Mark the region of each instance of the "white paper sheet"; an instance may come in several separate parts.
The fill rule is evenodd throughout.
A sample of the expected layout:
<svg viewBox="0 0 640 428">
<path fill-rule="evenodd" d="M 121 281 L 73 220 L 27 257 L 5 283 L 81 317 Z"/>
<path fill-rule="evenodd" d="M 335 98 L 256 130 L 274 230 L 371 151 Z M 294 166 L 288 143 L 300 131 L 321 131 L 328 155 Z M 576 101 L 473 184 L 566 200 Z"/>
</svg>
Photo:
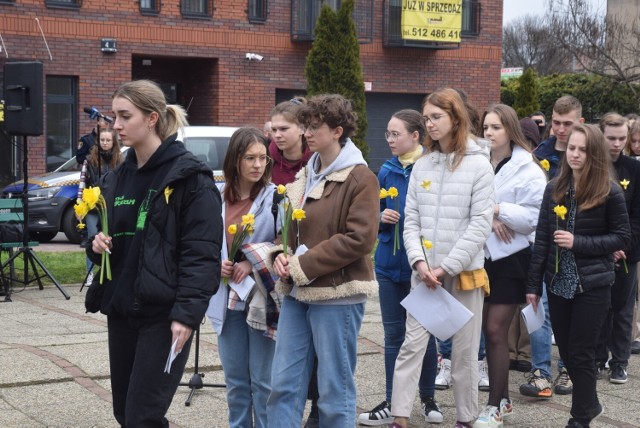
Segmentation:
<svg viewBox="0 0 640 428">
<path fill-rule="evenodd" d="M 537 312 L 534 312 L 533 307 L 531 304 L 522 309 L 522 316 L 525 322 L 527 329 L 530 334 L 542 327 L 545 319 L 545 310 L 544 306 L 541 300 L 537 307 Z"/>
<path fill-rule="evenodd" d="M 231 280 L 229 282 L 229 286 L 237 293 L 239 298 L 244 302 L 255 284 L 254 279 L 249 275 L 247 275 L 244 280 L 240 284 L 236 283 Z"/>
<path fill-rule="evenodd" d="M 170 371 L 172 363 L 175 359 L 179 353 L 180 352 L 176 352 L 176 348 L 178 339 L 176 339 L 173 343 L 171 347 L 169 355 L 166 363 L 164 372 L 170 374 Z"/>
<path fill-rule="evenodd" d="M 530 243 L 525 235 L 518 233 L 515 234 L 510 243 L 500 241 L 495 233 L 491 233 L 485 244 L 491 260 L 494 261 L 504 258 L 509 255 L 513 254 L 530 246 Z"/>
<path fill-rule="evenodd" d="M 458 301 L 449 293 L 441 287 L 437 287 L 433 290 L 428 288 L 425 284 L 420 282 L 401 303 L 410 314 L 428 331 L 439 339 L 444 340 L 448 339 L 452 336 L 470 320 L 474 314 Z"/>
</svg>

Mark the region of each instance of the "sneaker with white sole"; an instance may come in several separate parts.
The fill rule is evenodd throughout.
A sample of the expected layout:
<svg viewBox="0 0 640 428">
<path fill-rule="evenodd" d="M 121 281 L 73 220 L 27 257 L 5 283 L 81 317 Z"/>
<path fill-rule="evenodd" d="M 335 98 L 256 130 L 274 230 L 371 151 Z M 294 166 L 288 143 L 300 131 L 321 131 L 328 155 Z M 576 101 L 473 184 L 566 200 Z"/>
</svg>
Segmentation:
<svg viewBox="0 0 640 428">
<path fill-rule="evenodd" d="M 538 368 L 532 372 L 524 374 L 528 382 L 520 385 L 519 390 L 522 395 L 540 398 L 550 398 L 553 394 L 553 392 L 550 380 L 543 376 Z"/>
<path fill-rule="evenodd" d="M 362 413 L 358 416 L 358 423 L 362 425 L 369 426 L 378 426 L 390 424 L 394 421 L 394 417 L 391 415 L 390 404 L 386 401 L 384 401 L 368 412 Z"/>
<path fill-rule="evenodd" d="M 485 360 L 480 360 L 482 361 L 478 361 L 478 370 L 479 374 L 478 389 L 481 391 L 489 391 L 490 387 L 488 375 L 488 371 L 487 364 Z"/>
<path fill-rule="evenodd" d="M 443 416 L 442 412 L 439 407 L 438 403 L 436 402 L 434 397 L 427 397 L 421 401 L 422 413 L 425 418 L 426 422 L 434 424 L 439 424 L 443 422 Z"/>
<path fill-rule="evenodd" d="M 514 413 L 512 400 L 508 398 L 501 398 L 499 409 L 504 421 L 507 421 Z"/>
<path fill-rule="evenodd" d="M 441 360 L 440 369 L 436 377 L 435 382 L 435 389 L 440 390 L 444 390 L 448 389 L 451 385 L 451 360 L 443 358 Z"/>
<path fill-rule="evenodd" d="M 482 411 L 474 423 L 472 428 L 477 428 L 498 427 L 503 425 L 503 418 L 498 407 L 489 405 L 487 405 Z"/>
</svg>

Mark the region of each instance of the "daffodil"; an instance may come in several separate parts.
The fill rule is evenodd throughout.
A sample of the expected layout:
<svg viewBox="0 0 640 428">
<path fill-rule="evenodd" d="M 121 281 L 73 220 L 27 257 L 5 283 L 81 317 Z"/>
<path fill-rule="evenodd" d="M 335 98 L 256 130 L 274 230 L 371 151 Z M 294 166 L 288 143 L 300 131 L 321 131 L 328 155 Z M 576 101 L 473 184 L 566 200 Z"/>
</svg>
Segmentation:
<svg viewBox="0 0 640 428">
<path fill-rule="evenodd" d="M 78 231 L 79 230 L 81 230 L 85 229 L 86 225 L 84 223 L 80 222 L 79 222 L 77 226 Z"/>
<path fill-rule="evenodd" d="M 89 211 L 89 208 L 87 204 L 83 201 L 78 201 L 74 206 L 74 210 L 77 217 L 81 220 L 85 218 Z"/>
<path fill-rule="evenodd" d="M 557 217 L 562 218 L 560 219 L 565 220 L 565 217 L 567 213 L 567 209 L 565 206 L 561 205 L 556 205 L 553 209 L 553 210 Z"/>
<path fill-rule="evenodd" d="M 556 230 L 559 230 L 559 227 L 558 218 L 565 220 L 565 217 L 567 213 L 567 208 L 563 205 L 556 205 L 553 209 L 553 211 L 556 215 Z M 559 253 L 558 247 L 556 244 L 556 258 L 555 269 L 556 273 L 558 272 L 559 256 L 558 251 Z"/>
<path fill-rule="evenodd" d="M 85 226 L 82 221 L 90 210 L 97 209 L 100 220 L 101 230 L 105 236 L 108 236 L 108 222 L 106 201 L 102 195 L 99 187 L 84 188 L 82 194 L 82 201 L 77 202 L 73 209 L 80 220 L 78 228 L 83 229 Z M 103 251 L 102 256 L 100 274 L 100 284 L 103 283 L 105 275 L 108 280 L 112 280 L 111 273 L 109 253 Z"/>
<path fill-rule="evenodd" d="M 248 213 L 250 214 L 243 215 L 241 225 L 244 226 L 253 226 L 255 222 L 255 218 L 254 214 Z"/>
<path fill-rule="evenodd" d="M 393 199 L 397 197 L 398 196 L 398 192 L 397 188 L 393 187 L 391 187 L 388 189 L 388 193 L 389 197 Z"/>
<path fill-rule="evenodd" d="M 630 183 L 630 181 L 626 179 L 624 179 L 620 181 L 620 185 L 622 186 L 624 190 L 627 190 L 627 188 Z"/>
<path fill-rule="evenodd" d="M 277 188 L 277 193 L 280 195 L 284 195 L 286 192 L 286 187 L 283 185 L 278 185 Z"/>
<path fill-rule="evenodd" d="M 388 197 L 389 195 L 386 189 L 382 188 L 381 190 L 380 188 L 379 197 L 380 199 L 384 199 Z"/>
<path fill-rule="evenodd" d="M 306 218 L 306 214 L 304 210 L 302 209 L 294 209 L 292 213 L 292 219 L 297 221 L 301 221 L 301 220 Z"/>
<path fill-rule="evenodd" d="M 399 199 L 395 199 L 399 196 L 399 193 L 396 187 L 391 187 L 387 190 L 383 188 L 380 191 L 380 199 L 384 199 L 388 197 L 396 200 L 395 207 L 395 211 L 400 212 L 399 203 Z M 394 234 L 393 255 L 395 256 L 397 250 L 400 250 L 401 246 L 400 247 L 399 228 L 399 222 L 396 222 L 394 228 Z"/>
<path fill-rule="evenodd" d="M 419 185 L 422 187 L 427 191 L 429 191 L 430 190 L 431 182 L 430 180 L 423 180 L 421 184 Z"/>
<path fill-rule="evenodd" d="M 167 206 L 169 203 L 169 199 L 174 190 L 174 189 L 167 186 L 164 190 L 164 194 Z"/>
<path fill-rule="evenodd" d="M 237 226 L 236 224 L 232 224 L 228 226 L 227 230 L 230 235 L 235 235 L 237 232 Z"/>
<path fill-rule="evenodd" d="M 431 269 L 426 252 L 426 250 L 433 248 L 433 243 L 422 236 L 420 238 L 421 240 L 423 253 L 425 258 L 425 262 L 426 262 L 429 270 L 431 273 Z"/>
<path fill-rule="evenodd" d="M 548 172 L 550 169 L 550 164 L 548 160 L 546 159 L 542 159 L 539 163 L 542 168 L 546 171 Z"/>
<path fill-rule="evenodd" d="M 88 206 L 90 210 L 94 209 L 99 202 L 101 194 L 99 187 L 90 187 L 84 189 L 82 193 L 82 199 Z"/>
</svg>

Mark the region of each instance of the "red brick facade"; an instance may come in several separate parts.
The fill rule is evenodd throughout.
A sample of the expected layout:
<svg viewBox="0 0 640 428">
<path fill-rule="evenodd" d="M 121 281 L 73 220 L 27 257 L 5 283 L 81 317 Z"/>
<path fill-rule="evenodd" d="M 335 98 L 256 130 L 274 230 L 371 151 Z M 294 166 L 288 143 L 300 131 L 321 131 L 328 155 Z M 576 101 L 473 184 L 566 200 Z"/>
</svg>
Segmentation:
<svg viewBox="0 0 640 428">
<path fill-rule="evenodd" d="M 247 18 L 247 1 L 213 0 L 214 11 L 211 19 L 191 19 L 181 16 L 179 0 L 164 0 L 158 17 L 140 14 L 138 1 L 82 0 L 78 9 L 58 9 L 45 6 L 45 0 L 17 0 L 12 4 L 0 3 L 0 28 L 10 60 L 39 60 L 44 62 L 44 75 L 78 76 L 78 135 L 85 133 L 94 124 L 82 110 L 83 106 L 95 106 L 104 112 L 110 111 L 110 95 L 121 82 L 141 77 L 163 80 L 170 77 L 184 87 L 178 102 L 186 107 L 190 102 L 191 124 L 225 125 L 262 124 L 275 102 L 276 89 L 305 89 L 304 64 L 311 43 L 291 41 L 290 0 L 269 0 L 269 16 L 264 24 L 250 24 Z M 383 1 L 374 0 L 373 43 L 360 45 L 365 82 L 372 82 L 372 92 L 425 94 L 446 85 L 463 88 L 480 110 L 499 99 L 502 31 L 502 0 L 482 0 L 479 37 L 464 38 L 459 50 L 444 50 L 382 47 Z M 30 139 L 30 173 L 44 171 L 45 153 L 44 136 Z M 116 38 L 118 53 L 105 54 L 100 51 L 100 38 Z M 246 61 L 246 52 L 254 52 L 264 56 L 264 61 Z M 37 16 L 52 54 L 51 61 L 36 21 Z M 142 59 L 151 59 L 152 66 L 142 65 Z M 0 55 L 0 68 L 6 60 L 3 51 Z"/>
</svg>

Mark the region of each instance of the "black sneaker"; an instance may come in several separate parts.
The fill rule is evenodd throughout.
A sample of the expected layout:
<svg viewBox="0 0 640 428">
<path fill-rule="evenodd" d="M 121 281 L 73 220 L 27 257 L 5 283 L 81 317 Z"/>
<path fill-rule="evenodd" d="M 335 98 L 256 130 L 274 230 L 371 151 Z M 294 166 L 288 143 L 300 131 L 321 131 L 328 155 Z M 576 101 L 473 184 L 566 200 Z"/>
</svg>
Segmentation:
<svg viewBox="0 0 640 428">
<path fill-rule="evenodd" d="M 358 416 L 357 422 L 362 425 L 371 426 L 378 426 L 390 424 L 394 421 L 394 417 L 391 415 L 390 404 L 386 401 L 384 401 L 370 411 L 362 413 Z"/>
<path fill-rule="evenodd" d="M 553 394 L 550 380 L 542 376 L 540 370 L 536 369 L 535 371 L 524 375 L 527 379 L 527 383 L 520 385 L 519 390 L 522 395 L 540 398 L 550 398 Z"/>
<path fill-rule="evenodd" d="M 588 425 L 586 426 L 582 424 L 573 418 L 570 418 L 565 428 L 588 428 Z"/>
<path fill-rule="evenodd" d="M 631 354 L 640 354 L 640 341 L 633 341 L 631 344 Z"/>
<path fill-rule="evenodd" d="M 434 397 L 427 397 L 423 400 L 421 400 L 422 413 L 425 418 L 426 422 L 434 424 L 439 424 L 443 422 L 443 415 Z"/>
<path fill-rule="evenodd" d="M 627 373 L 624 368 L 618 365 L 611 367 L 611 369 L 609 379 L 610 382 L 616 384 L 623 384 L 627 382 L 628 378 Z"/>
</svg>

